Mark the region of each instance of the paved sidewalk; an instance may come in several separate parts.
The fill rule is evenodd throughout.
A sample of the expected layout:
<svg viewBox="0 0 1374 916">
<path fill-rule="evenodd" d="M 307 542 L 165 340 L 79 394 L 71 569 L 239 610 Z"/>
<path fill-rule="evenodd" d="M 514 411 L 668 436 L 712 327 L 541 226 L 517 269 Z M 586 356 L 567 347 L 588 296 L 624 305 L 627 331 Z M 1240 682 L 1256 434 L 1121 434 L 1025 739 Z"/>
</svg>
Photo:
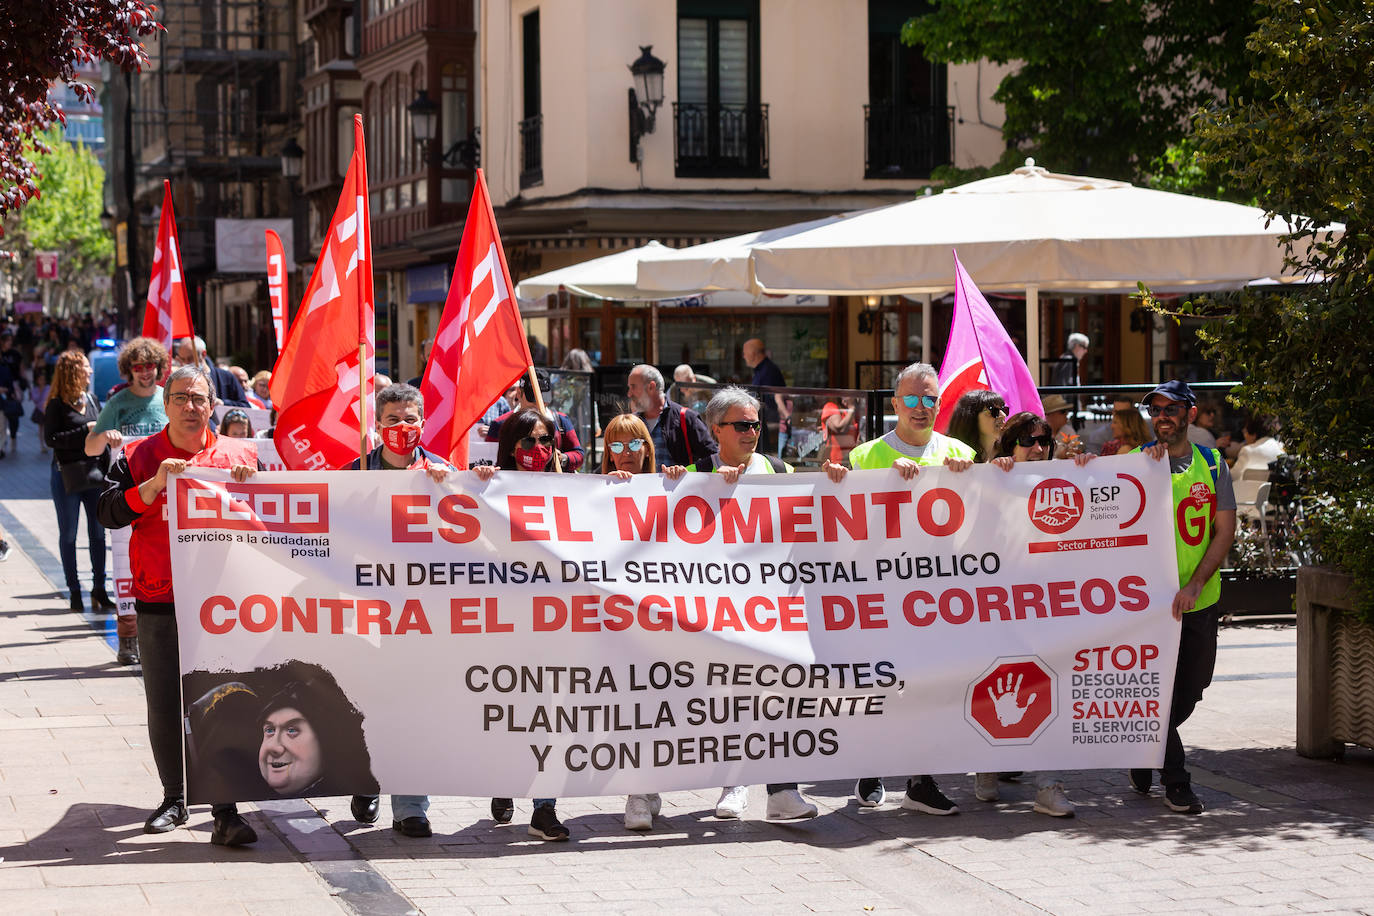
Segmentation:
<svg viewBox="0 0 1374 916">
<path fill-rule="evenodd" d="M 548 845 L 527 837 L 528 800 L 518 800 L 515 824 L 495 827 L 484 799 L 436 798 L 431 813 L 436 837 L 411 841 L 387 829 L 386 802 L 377 828 L 354 823 L 345 798 L 243 806 L 262 839 L 253 849 L 225 850 L 208 844 L 208 810 L 194 809 L 189 827 L 157 838 L 141 834 L 141 822 L 159 795 L 146 737 L 142 686 L 135 670 L 118 667 L 99 627 L 69 611 L 42 558 L 57 556 L 44 464 L 31 436 L 18 457 L 0 462 L 0 524 L 19 549 L 0 568 L 0 902 L 5 913 L 299 913 L 674 912 L 1135 913 L 1374 913 L 1374 752 L 1352 749 L 1342 763 L 1303 760 L 1293 752 L 1295 634 L 1292 625 L 1225 628 L 1215 681 L 1184 734 L 1207 813 L 1195 818 L 1168 812 L 1159 796 L 1140 798 L 1117 772 L 1073 771 L 1063 774 L 1078 817 L 1061 821 L 1031 813 L 1029 784 L 1004 784 L 1001 803 L 977 803 L 967 774 L 940 777 L 964 813 L 943 819 L 904 812 L 892 800 L 880 810 L 860 811 L 849 797 L 852 782 L 802 786 L 823 809 L 816 820 L 781 826 L 765 822 L 763 788 L 755 787 L 745 821 L 723 823 L 711 817 L 717 790 L 668 793 L 653 833 L 633 834 L 622 828 L 623 798 L 568 799 L 558 805 L 575 841 Z M 900 780 L 890 779 L 889 799 L 900 799 Z"/>
</svg>

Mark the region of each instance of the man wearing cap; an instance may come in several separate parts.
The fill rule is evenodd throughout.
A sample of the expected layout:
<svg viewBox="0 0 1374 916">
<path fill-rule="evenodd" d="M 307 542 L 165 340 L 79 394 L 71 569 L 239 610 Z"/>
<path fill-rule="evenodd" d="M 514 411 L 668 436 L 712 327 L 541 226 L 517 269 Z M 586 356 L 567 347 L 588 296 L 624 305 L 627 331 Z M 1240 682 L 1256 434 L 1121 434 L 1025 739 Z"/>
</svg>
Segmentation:
<svg viewBox="0 0 1374 916">
<path fill-rule="evenodd" d="M 1163 768 L 1159 771 L 1167 805 L 1174 811 L 1196 814 L 1204 807 L 1192 790 L 1178 727 L 1188 719 L 1212 677 L 1216 657 L 1220 584 L 1219 569 L 1233 543 L 1236 526 L 1236 503 L 1229 471 L 1219 452 L 1190 442 L 1186 430 L 1197 414 L 1196 399 L 1188 384 L 1174 379 L 1157 387 L 1144 402 L 1157 438 L 1139 449 L 1158 460 L 1168 455 L 1172 480 L 1179 588 L 1172 604 L 1173 617 L 1182 624 Z M 1153 777 L 1150 769 L 1132 769 L 1128 775 L 1135 792 L 1149 794 Z"/>
<path fill-rule="evenodd" d="M 959 472 L 972 465 L 976 452 L 967 444 L 937 432 L 932 428 L 940 410 L 939 375 L 932 365 L 917 362 L 903 369 L 894 382 L 893 410 L 897 417 L 897 426 L 883 437 L 856 445 L 849 453 L 849 466 L 855 470 L 894 468 L 906 480 L 913 480 L 920 466 L 946 466 Z M 950 815 L 959 813 L 958 806 L 944 794 L 932 776 L 924 774 L 909 777 L 901 807 L 933 815 Z M 887 796 L 880 777 L 868 777 L 857 780 L 854 792 L 861 807 L 878 807 Z M 822 468 L 833 482 L 842 483 L 848 470 L 845 466 L 827 459 Z"/>
<path fill-rule="evenodd" d="M 1054 438 L 1054 455 L 1058 458 L 1070 458 L 1084 451 L 1082 441 L 1069 421 L 1069 415 L 1072 405 L 1060 395 L 1052 394 L 1042 399 L 1044 415 Z"/>
<path fill-rule="evenodd" d="M 557 451 L 561 456 L 563 471 L 576 472 L 584 465 L 585 451 L 581 445 L 573 422 L 566 414 L 550 409 L 550 413 L 554 415 L 557 426 L 555 441 Z M 500 431 L 503 423 L 520 410 L 537 410 L 534 388 L 527 373 L 521 380 L 519 406 L 491 421 L 485 436 L 486 442 L 499 442 Z M 537 368 L 536 373 L 540 391 L 545 400 L 546 408 L 550 407 L 548 400 L 551 390 L 551 381 L 547 370 Z M 554 461 L 547 466 L 551 469 L 559 462 Z"/>
</svg>

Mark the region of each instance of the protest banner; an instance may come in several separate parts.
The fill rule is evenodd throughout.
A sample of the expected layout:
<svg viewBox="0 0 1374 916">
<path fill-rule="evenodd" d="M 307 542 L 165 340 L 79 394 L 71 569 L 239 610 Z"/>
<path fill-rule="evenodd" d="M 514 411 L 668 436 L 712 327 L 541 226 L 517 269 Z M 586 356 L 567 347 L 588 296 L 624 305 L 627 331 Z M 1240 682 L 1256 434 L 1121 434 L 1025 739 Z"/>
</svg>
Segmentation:
<svg viewBox="0 0 1374 916">
<path fill-rule="evenodd" d="M 502 471 L 486 484 L 467 471 L 436 485 L 424 472 L 264 473 L 237 485 L 221 471 L 197 469 L 172 481 L 169 522 L 187 723 L 188 790 L 192 799 L 344 794 L 375 785 L 388 792 L 524 797 L 606 795 L 722 785 L 932 772 L 1159 766 L 1162 761 L 1179 630 L 1169 611 L 1178 584 L 1168 467 L 1138 454 L 1091 461 L 1018 464 L 1010 473 L 982 464 L 962 473 L 926 467 L 909 483 L 893 471 L 852 472 L 840 486 L 820 474 L 758 475 L 728 486 L 718 475 L 692 474 L 675 483 L 653 474 L 629 480 Z M 296 748 L 288 754 L 276 733 L 288 721 Z"/>
</svg>

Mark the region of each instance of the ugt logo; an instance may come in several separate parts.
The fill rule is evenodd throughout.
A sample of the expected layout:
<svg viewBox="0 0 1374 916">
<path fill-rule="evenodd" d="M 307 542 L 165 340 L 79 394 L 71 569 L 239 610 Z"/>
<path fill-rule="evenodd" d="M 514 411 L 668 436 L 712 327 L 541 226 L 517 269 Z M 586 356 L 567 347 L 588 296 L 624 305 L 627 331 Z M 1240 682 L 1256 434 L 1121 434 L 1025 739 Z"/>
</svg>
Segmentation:
<svg viewBox="0 0 1374 916">
<path fill-rule="evenodd" d="M 1204 540 L 1208 526 L 1215 514 L 1215 494 L 1206 484 L 1198 482 L 1192 484 L 1188 496 L 1179 502 L 1176 511 L 1176 522 L 1179 535 L 1189 546 L 1197 546 Z"/>
<path fill-rule="evenodd" d="M 1034 488 L 1029 496 L 1028 509 L 1030 520 L 1040 530 L 1048 534 L 1056 535 L 1067 531 L 1073 527 L 1084 514 L 1084 496 L 1077 486 L 1067 480 L 1051 478 L 1043 481 Z"/>
<path fill-rule="evenodd" d="M 1053 670 L 1036 656 L 1001 657 L 970 684 L 965 700 L 965 719 L 993 745 L 1033 743 L 1057 715 L 1056 691 L 1057 677 Z"/>
</svg>

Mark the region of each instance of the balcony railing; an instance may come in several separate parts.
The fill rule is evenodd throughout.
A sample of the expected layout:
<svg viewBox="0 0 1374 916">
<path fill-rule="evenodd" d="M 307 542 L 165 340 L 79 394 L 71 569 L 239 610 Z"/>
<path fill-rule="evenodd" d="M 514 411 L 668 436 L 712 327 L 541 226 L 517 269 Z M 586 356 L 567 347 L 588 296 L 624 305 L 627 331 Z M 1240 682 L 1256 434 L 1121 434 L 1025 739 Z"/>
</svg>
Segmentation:
<svg viewBox="0 0 1374 916">
<path fill-rule="evenodd" d="M 749 105 L 718 105 L 691 103 L 673 103 L 676 177 L 727 177 L 768 178 L 768 108 L 767 104 Z"/>
<path fill-rule="evenodd" d="M 521 140 L 519 185 L 522 190 L 531 187 L 541 185 L 543 180 L 542 167 L 542 114 L 519 122 Z"/>
<path fill-rule="evenodd" d="M 934 168 L 953 162 L 953 132 L 954 108 L 945 106 L 896 106 L 889 104 L 864 105 L 865 119 L 865 179 L 899 178 L 928 178 Z"/>
</svg>

